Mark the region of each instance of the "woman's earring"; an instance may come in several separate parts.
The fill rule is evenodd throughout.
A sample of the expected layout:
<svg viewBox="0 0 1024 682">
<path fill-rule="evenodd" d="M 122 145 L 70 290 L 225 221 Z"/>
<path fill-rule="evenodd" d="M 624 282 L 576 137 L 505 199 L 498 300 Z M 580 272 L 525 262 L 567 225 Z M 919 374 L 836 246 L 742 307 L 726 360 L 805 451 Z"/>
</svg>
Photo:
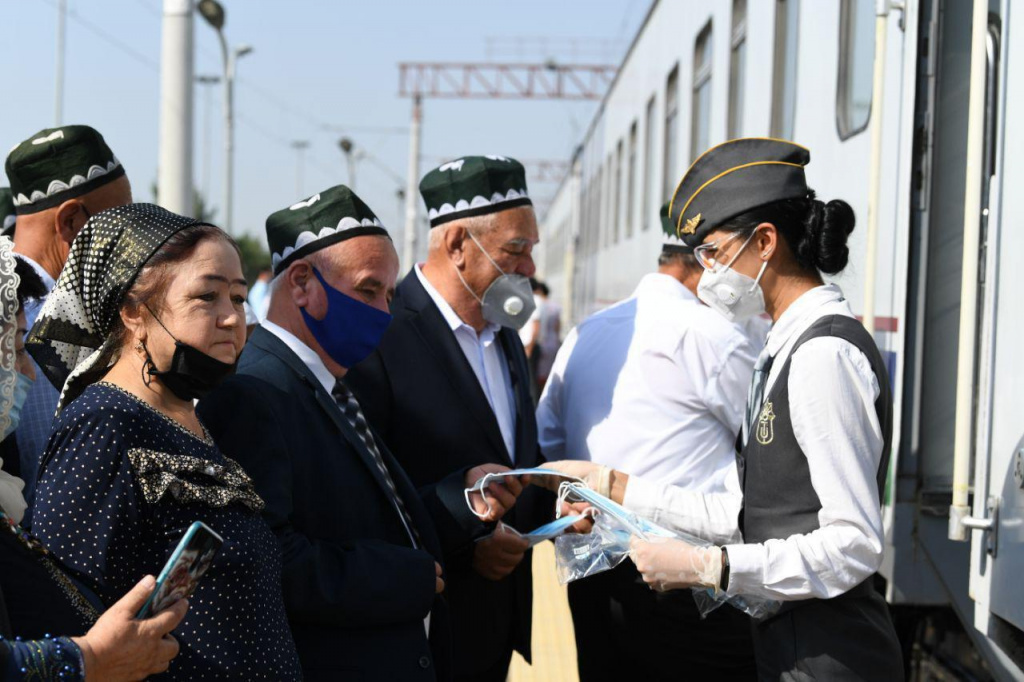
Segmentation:
<svg viewBox="0 0 1024 682">
<path fill-rule="evenodd" d="M 145 347 L 142 341 L 138 340 L 134 347 L 134 350 L 139 353 L 143 353 L 145 351 Z"/>
</svg>

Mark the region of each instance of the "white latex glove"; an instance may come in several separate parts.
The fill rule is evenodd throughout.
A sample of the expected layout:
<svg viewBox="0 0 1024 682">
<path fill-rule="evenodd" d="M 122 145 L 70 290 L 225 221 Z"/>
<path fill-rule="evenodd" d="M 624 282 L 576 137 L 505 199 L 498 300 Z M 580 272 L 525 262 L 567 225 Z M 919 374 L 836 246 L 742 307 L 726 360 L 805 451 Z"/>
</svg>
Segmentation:
<svg viewBox="0 0 1024 682">
<path fill-rule="evenodd" d="M 630 544 L 630 556 L 645 582 L 653 589 L 660 592 L 696 586 L 712 587 L 718 593 L 721 578 L 722 560 L 722 550 L 718 547 L 696 547 L 681 540 L 667 538 L 655 537 L 648 541 L 633 537 Z"/>
<path fill-rule="evenodd" d="M 563 460 L 544 463 L 541 468 L 553 469 L 563 474 L 583 480 L 587 486 L 604 497 L 610 497 L 611 491 L 611 479 L 612 469 L 607 466 L 588 461 L 578 460 Z M 561 480 L 548 477 L 537 476 L 533 482 L 540 485 L 553 485 L 552 490 L 556 492 Z"/>
</svg>

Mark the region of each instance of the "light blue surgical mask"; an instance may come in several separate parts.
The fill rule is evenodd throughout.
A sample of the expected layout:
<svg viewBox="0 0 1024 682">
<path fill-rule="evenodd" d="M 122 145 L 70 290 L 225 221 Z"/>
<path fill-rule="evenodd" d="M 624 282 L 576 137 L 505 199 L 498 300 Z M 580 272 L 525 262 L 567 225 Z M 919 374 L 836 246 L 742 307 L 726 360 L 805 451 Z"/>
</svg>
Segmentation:
<svg viewBox="0 0 1024 682">
<path fill-rule="evenodd" d="M 20 421 L 21 410 L 27 398 L 28 393 L 34 383 L 34 380 L 17 371 L 13 402 L 9 412 L 9 424 L 3 436 L 4 439 L 14 432 Z"/>
</svg>

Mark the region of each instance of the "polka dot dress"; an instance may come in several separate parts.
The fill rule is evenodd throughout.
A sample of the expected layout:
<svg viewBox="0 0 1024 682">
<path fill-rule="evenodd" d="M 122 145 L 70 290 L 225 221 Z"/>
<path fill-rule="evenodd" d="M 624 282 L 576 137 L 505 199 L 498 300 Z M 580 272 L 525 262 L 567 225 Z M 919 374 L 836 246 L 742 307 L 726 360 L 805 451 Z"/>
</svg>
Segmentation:
<svg viewBox="0 0 1024 682">
<path fill-rule="evenodd" d="M 278 542 L 257 511 L 263 506 L 241 468 L 220 453 L 209 438 L 199 438 L 127 392 L 107 383 L 92 384 L 61 413 L 45 454 L 36 495 L 33 531 L 71 571 L 110 605 L 147 574 L 157 575 L 183 534 L 194 521 L 201 520 L 225 538 L 225 544 L 191 598 L 189 614 L 174 633 L 182 650 L 162 679 L 191 680 L 301 680 L 300 667 L 286 619 L 281 588 L 281 562 Z"/>
</svg>

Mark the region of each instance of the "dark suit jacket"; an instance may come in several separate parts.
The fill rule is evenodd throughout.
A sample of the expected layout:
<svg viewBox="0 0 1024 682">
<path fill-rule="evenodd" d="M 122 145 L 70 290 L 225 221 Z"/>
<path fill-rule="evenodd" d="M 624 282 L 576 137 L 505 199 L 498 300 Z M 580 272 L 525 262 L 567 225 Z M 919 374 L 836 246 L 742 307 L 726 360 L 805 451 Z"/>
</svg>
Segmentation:
<svg viewBox="0 0 1024 682">
<path fill-rule="evenodd" d="M 423 500 L 379 438 L 378 444 L 395 484 L 425 545 L 423 549 L 414 549 L 381 474 L 368 450 L 335 402 L 315 376 L 279 338 L 259 327 L 242 353 L 237 374 L 200 402 L 199 413 L 223 453 L 242 463 L 267 505 L 263 514 L 279 538 L 283 553 L 283 586 L 286 607 L 306 679 L 443 680 L 451 678 L 451 639 L 449 610 L 445 600 L 435 595 L 435 563 L 444 555 L 431 515 L 435 516 L 449 542 L 472 543 L 455 529 L 459 524 L 474 520 L 462 499 L 463 475 L 460 471 L 423 492 Z M 430 613 L 430 642 L 425 634 L 424 619 Z"/>
<path fill-rule="evenodd" d="M 346 375 L 345 381 L 358 397 L 371 423 L 417 487 L 438 482 L 451 470 L 492 462 L 515 468 L 534 467 L 543 461 L 539 450 L 534 407 L 529 391 L 527 359 L 517 333 L 505 327 L 498 334 L 512 377 L 517 409 L 515 463 L 510 459 L 496 419 L 484 393 L 448 324 L 413 271 L 402 280 L 391 306 L 394 318 L 376 352 Z M 473 544 L 468 550 L 446 553 L 447 594 L 452 611 L 456 676 L 490 669 L 514 648 L 530 659 L 532 589 L 530 554 L 509 577 L 499 582 L 488 581 L 471 569 Z M 552 517 L 554 497 L 531 486 L 503 520 L 520 531 L 529 531 Z"/>
</svg>

